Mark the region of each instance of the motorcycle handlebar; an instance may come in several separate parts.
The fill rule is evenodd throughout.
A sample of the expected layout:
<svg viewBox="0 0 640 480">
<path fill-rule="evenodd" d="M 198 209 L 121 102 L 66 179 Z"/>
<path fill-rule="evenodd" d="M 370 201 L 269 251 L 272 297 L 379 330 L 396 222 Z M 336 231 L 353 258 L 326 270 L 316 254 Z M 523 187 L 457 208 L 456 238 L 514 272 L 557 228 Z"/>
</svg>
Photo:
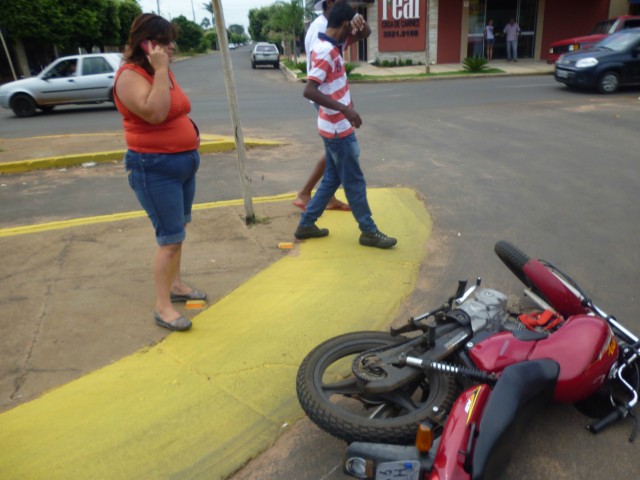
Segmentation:
<svg viewBox="0 0 640 480">
<path fill-rule="evenodd" d="M 627 411 L 625 407 L 618 406 L 611 412 L 609 414 L 593 424 L 592 424 L 587 427 L 593 434 L 597 434 L 610 425 L 623 418 L 627 416 Z"/>
</svg>

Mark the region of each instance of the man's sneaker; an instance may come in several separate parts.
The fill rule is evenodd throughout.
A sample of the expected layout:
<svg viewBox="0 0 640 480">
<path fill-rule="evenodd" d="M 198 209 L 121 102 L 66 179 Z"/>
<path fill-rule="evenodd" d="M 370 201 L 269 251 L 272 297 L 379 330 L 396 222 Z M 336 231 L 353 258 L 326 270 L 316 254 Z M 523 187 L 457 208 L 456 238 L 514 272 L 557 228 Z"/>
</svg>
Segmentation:
<svg viewBox="0 0 640 480">
<path fill-rule="evenodd" d="M 308 226 L 298 226 L 294 234 L 297 239 L 304 240 L 302 239 L 317 238 L 324 237 L 329 235 L 329 230 L 325 228 L 321 229 L 315 225 Z"/>
<path fill-rule="evenodd" d="M 397 243 L 397 239 L 388 236 L 381 232 L 382 231 L 377 230 L 376 232 L 363 232 L 360 237 L 359 242 L 361 245 L 375 247 L 384 249 L 393 247 Z"/>
</svg>

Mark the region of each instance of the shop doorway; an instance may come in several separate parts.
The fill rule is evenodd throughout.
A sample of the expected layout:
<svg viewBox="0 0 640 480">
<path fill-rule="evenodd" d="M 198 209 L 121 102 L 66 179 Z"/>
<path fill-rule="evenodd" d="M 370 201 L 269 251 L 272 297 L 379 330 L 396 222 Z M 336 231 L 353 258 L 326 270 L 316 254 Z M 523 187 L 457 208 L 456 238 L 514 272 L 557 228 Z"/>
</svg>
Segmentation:
<svg viewBox="0 0 640 480">
<path fill-rule="evenodd" d="M 535 44 L 538 0 L 469 0 L 469 16 L 468 47 L 467 56 L 486 56 L 486 48 L 483 37 L 484 27 L 489 20 L 493 20 L 495 36 L 493 59 L 506 59 L 506 44 L 503 29 L 513 16 L 522 30 L 518 42 L 518 58 L 534 58 L 535 52 Z"/>
</svg>

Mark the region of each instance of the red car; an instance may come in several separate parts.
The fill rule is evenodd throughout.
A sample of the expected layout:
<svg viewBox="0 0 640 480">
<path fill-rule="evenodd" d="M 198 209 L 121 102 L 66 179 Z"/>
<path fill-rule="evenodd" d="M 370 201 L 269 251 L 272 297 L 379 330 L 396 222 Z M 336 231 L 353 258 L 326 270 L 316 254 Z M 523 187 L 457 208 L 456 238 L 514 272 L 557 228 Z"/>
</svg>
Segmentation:
<svg viewBox="0 0 640 480">
<path fill-rule="evenodd" d="M 549 55 L 547 59 L 547 63 L 555 63 L 561 54 L 590 48 L 598 42 L 607 36 L 618 31 L 625 29 L 640 27 L 640 16 L 619 16 L 608 20 L 597 23 L 592 31 L 589 35 L 570 38 L 554 42 L 550 44 Z"/>
</svg>

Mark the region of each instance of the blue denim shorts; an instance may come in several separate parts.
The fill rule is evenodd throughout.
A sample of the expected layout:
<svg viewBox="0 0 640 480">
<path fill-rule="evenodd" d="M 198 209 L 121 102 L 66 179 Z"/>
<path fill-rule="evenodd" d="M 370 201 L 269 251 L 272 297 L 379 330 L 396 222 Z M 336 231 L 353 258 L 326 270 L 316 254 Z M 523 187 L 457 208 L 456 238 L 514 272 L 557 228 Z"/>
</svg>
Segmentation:
<svg viewBox="0 0 640 480">
<path fill-rule="evenodd" d="M 140 153 L 127 150 L 124 163 L 129 183 L 142 207 L 146 212 L 154 227 L 158 245 L 168 245 L 182 242 L 186 237 L 185 225 L 191 221 L 191 213 L 195 192 L 196 181 L 195 177 L 201 161 L 197 150 L 171 154 L 159 153 Z"/>
</svg>

